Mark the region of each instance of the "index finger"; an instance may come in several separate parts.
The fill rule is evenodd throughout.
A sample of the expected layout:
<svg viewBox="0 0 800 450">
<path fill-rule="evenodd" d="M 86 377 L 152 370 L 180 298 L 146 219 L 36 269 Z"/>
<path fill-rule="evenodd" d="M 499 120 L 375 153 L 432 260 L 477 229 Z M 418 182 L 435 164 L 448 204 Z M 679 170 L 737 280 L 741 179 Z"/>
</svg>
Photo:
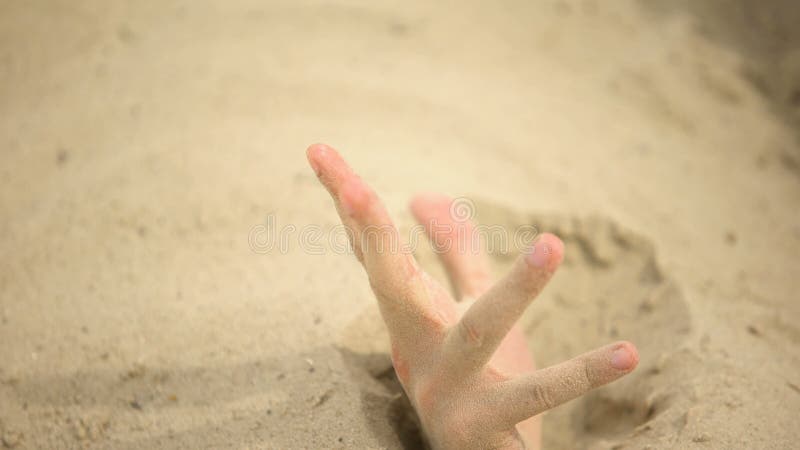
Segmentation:
<svg viewBox="0 0 800 450">
<path fill-rule="evenodd" d="M 398 232 L 381 201 L 365 182 L 358 177 L 334 149 L 323 144 L 315 144 L 307 149 L 308 161 L 334 200 L 341 220 L 350 230 L 352 241 L 368 276 L 390 334 L 399 345 L 418 341 L 421 335 L 420 331 L 441 331 L 445 327 L 439 314 L 428 297 L 426 289 L 421 277 L 421 271 L 413 256 L 401 244 Z"/>
</svg>

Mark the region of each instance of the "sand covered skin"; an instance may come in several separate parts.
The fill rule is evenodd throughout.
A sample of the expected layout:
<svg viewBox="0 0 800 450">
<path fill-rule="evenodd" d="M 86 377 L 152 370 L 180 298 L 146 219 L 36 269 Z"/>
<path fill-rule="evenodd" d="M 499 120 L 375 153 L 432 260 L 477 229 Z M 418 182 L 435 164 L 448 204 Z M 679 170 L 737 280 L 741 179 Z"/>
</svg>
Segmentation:
<svg viewBox="0 0 800 450">
<path fill-rule="evenodd" d="M 631 340 L 639 348 L 639 368 L 626 378 L 543 416 L 544 448 L 790 448 L 797 445 L 796 415 L 800 408 L 798 301 L 800 168 L 795 132 L 741 70 L 748 57 L 708 35 L 687 10 L 660 12 L 637 2 L 547 2 L 498 7 L 472 1 L 459 6 L 234 2 L 222 4 L 70 2 L 4 3 L 0 8 L 0 175 L 4 181 L 0 196 L 0 439 L 10 448 L 398 448 L 419 444 L 414 420 L 393 376 L 385 331 L 365 275 L 353 256 L 301 248 L 297 233 L 309 223 L 333 230 L 339 219 L 305 160 L 305 147 L 320 140 L 333 144 L 380 194 L 403 234 L 414 225 L 407 201 L 419 191 L 441 192 L 473 201 L 478 222 L 512 228 L 527 223 L 560 236 L 566 245 L 562 268 L 520 322 L 542 368 L 615 340 Z M 251 238 L 269 225 L 295 227 L 284 250 Z M 424 269 L 446 281 L 433 252 L 422 244 L 416 255 Z M 517 254 L 492 256 L 493 275 L 506 274 Z"/>
</svg>

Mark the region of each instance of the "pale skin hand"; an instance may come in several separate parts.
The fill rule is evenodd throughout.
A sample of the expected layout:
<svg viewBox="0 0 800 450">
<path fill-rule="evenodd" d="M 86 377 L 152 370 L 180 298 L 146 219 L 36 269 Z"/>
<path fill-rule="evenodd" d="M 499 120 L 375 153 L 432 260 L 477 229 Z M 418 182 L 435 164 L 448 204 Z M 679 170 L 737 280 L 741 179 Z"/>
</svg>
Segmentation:
<svg viewBox="0 0 800 450">
<path fill-rule="evenodd" d="M 542 234 L 517 261 L 509 274 L 493 285 L 485 255 L 480 251 L 447 244 L 456 242 L 457 234 L 471 232 L 472 223 L 455 221 L 450 214 L 451 199 L 441 196 L 418 196 L 411 201 L 411 210 L 417 220 L 424 226 L 446 269 L 455 293 L 454 297 L 421 269 L 410 253 L 386 250 L 400 237 L 380 199 L 350 168 L 335 150 L 322 144 L 314 144 L 307 151 L 309 163 L 332 197 L 342 222 L 349 229 L 354 252 L 366 271 L 391 339 L 392 359 L 398 378 L 416 411 L 431 446 L 436 449 L 501 448 L 506 449 L 539 448 L 541 439 L 539 414 L 631 372 L 639 362 L 636 348 L 629 342 L 617 342 L 548 368 L 537 370 L 522 333 L 515 324 L 525 309 L 544 287 L 563 259 L 563 243 L 553 234 Z"/>
</svg>

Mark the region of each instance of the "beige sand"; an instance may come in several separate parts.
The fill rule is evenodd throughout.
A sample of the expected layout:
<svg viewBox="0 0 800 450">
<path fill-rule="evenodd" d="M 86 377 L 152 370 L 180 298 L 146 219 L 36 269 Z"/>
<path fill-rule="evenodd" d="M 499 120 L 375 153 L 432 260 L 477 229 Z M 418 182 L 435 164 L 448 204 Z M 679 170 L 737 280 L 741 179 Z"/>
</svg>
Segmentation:
<svg viewBox="0 0 800 450">
<path fill-rule="evenodd" d="M 213 5 L 196 2 L 3 2 L 0 6 L 0 227 L 0 438 L 11 448 L 397 448 L 419 440 L 389 365 L 384 332 L 364 274 L 355 259 L 337 254 L 308 255 L 291 239 L 287 252 L 253 253 L 248 234 L 273 213 L 278 225 L 337 224 L 330 200 L 305 163 L 304 148 L 319 140 L 335 145 L 383 196 L 402 228 L 413 224 L 405 202 L 417 190 L 436 191 L 475 199 L 479 221 L 509 226 L 531 223 L 565 237 L 567 264 L 522 320 L 542 366 L 621 338 L 639 344 L 642 363 L 628 379 L 545 414 L 545 448 L 796 448 L 800 399 L 800 283 L 800 161 L 792 116 L 778 116 L 793 104 L 792 69 L 799 56 L 784 47 L 765 64 L 696 23 L 703 17 L 679 6 L 667 11 L 633 2 L 520 2 L 500 7 L 482 1 L 457 5 L 263 2 L 240 0 Z M 780 88 L 765 96 L 745 74 L 764 67 L 764 79 Z M 430 250 L 420 250 L 421 262 L 441 276 Z M 508 268 L 514 255 L 494 257 L 497 274 Z"/>
</svg>

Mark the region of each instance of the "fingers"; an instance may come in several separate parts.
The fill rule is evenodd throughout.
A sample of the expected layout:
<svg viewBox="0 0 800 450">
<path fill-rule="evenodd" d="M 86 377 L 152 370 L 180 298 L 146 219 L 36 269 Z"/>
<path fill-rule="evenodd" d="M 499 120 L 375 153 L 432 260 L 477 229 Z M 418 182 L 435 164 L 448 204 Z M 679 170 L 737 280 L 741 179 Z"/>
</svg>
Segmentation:
<svg viewBox="0 0 800 450">
<path fill-rule="evenodd" d="M 315 144 L 308 148 L 307 155 L 310 164 L 320 180 L 333 198 L 341 220 L 349 230 L 352 244 L 367 273 L 372 287 L 378 299 L 381 311 L 390 333 L 400 344 L 414 341 L 424 333 L 426 324 L 436 323 L 438 315 L 426 297 L 425 288 L 420 278 L 420 271 L 412 255 L 403 248 L 397 230 L 379 198 L 352 170 L 335 150 L 322 144 Z"/>
<path fill-rule="evenodd" d="M 446 196 L 434 194 L 417 195 L 411 202 L 410 206 L 412 214 L 423 227 L 446 270 L 458 300 L 464 297 L 476 298 L 485 292 L 491 285 L 491 277 L 487 259 L 481 248 L 481 244 L 478 234 L 474 232 L 474 224 L 468 220 L 456 220 L 453 216 L 451 209 L 454 200 Z"/>
<path fill-rule="evenodd" d="M 490 359 L 497 348 L 530 303 L 545 286 L 563 259 L 563 243 L 554 235 L 545 233 L 541 235 L 529 250 L 516 263 L 508 275 L 497 283 L 471 306 L 457 324 L 449 330 L 444 343 L 444 352 L 445 364 L 452 365 L 454 369 L 464 374 L 480 370 Z"/>
<path fill-rule="evenodd" d="M 492 426 L 496 429 L 508 428 L 522 421 L 582 395 L 593 389 L 609 383 L 631 372 L 638 363 L 638 352 L 633 344 L 623 341 L 600 348 L 567 361 L 503 383 L 485 399 L 490 406 L 490 416 L 496 418 Z"/>
<path fill-rule="evenodd" d="M 354 240 L 352 233 L 356 225 L 355 221 L 344 211 L 340 195 L 344 185 L 356 181 L 358 177 L 335 150 L 322 144 L 314 144 L 307 149 L 307 160 L 320 181 L 327 190 L 334 201 L 335 207 L 348 233 L 348 237 L 358 260 L 363 262 L 360 240 Z"/>
</svg>

